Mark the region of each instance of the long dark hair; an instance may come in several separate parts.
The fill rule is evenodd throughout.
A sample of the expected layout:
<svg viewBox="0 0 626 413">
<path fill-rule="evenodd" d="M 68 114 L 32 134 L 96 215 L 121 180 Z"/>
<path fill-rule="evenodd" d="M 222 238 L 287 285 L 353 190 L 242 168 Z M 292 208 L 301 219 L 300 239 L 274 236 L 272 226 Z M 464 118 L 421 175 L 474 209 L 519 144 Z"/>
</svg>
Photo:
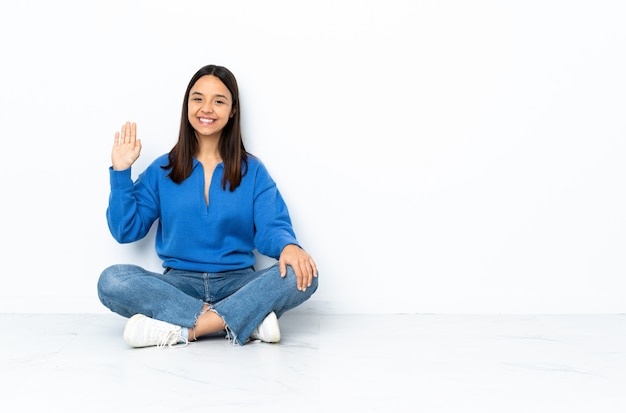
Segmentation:
<svg viewBox="0 0 626 413">
<path fill-rule="evenodd" d="M 243 176 L 247 170 L 247 164 L 248 154 L 243 143 L 240 121 L 241 109 L 239 103 L 239 91 L 235 76 L 225 67 L 214 65 L 207 65 L 198 70 L 191 79 L 185 92 L 182 109 L 178 141 L 168 154 L 169 163 L 162 169 L 171 169 L 168 177 L 178 184 L 191 175 L 194 157 L 198 150 L 199 145 L 194 131 L 188 119 L 188 102 L 191 88 L 202 76 L 213 75 L 219 78 L 229 90 L 232 96 L 232 107 L 233 115 L 222 131 L 219 143 L 219 152 L 224 164 L 224 173 L 221 185 L 225 191 L 227 183 L 231 192 L 235 190 L 240 184 Z"/>
</svg>

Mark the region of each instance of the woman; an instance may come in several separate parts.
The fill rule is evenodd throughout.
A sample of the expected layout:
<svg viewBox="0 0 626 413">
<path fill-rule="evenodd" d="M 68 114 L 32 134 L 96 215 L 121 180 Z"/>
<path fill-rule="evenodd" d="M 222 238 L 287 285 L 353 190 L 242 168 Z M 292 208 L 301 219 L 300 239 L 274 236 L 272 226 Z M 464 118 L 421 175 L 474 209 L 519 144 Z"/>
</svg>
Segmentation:
<svg viewBox="0 0 626 413">
<path fill-rule="evenodd" d="M 235 343 L 242 345 L 251 339 L 275 343 L 281 336 L 278 320 L 282 314 L 308 300 L 317 288 L 317 269 L 313 258 L 300 247 L 293 230 L 287 207 L 273 180 L 260 160 L 247 152 L 243 144 L 240 123 L 241 111 L 237 81 L 226 67 L 209 65 L 202 68 L 191 78 L 184 97 L 178 141 L 169 153 L 158 157 L 133 183 L 130 168 L 140 155 L 141 144 L 135 123 L 126 122 L 115 134 L 110 172 L 111 192 L 106 216 L 111 234 L 119 243 L 130 243 L 143 238 L 157 220 L 156 251 L 163 262 L 164 273 L 155 273 L 134 265 L 114 265 L 103 271 L 98 282 L 98 294 L 102 303 L 112 311 L 128 318 L 123 338 L 132 347 L 185 345 L 205 335 L 223 332 Z M 254 248 L 264 255 L 279 259 L 273 267 L 255 271 Z"/>
</svg>

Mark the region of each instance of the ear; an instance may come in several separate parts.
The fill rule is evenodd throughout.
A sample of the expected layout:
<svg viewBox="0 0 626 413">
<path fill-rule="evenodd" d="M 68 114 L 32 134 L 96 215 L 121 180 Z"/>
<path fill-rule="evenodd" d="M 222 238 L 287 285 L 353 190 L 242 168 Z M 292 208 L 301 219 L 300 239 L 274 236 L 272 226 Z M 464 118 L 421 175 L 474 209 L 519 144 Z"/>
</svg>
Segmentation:
<svg viewBox="0 0 626 413">
<path fill-rule="evenodd" d="M 229 118 L 231 118 L 235 115 L 236 111 L 236 108 L 233 108 L 231 111 L 230 116 L 229 114 Z"/>
</svg>

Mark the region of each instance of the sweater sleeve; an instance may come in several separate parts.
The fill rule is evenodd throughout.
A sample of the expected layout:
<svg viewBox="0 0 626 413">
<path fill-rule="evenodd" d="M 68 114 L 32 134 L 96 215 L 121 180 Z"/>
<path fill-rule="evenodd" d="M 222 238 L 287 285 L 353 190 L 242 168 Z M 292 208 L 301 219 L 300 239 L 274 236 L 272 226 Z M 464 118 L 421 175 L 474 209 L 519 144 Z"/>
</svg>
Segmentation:
<svg viewBox="0 0 626 413">
<path fill-rule="evenodd" d="M 145 171 L 134 184 L 131 177 L 131 169 L 116 171 L 109 167 L 111 191 L 109 198 L 109 203 L 106 213 L 108 227 L 114 239 L 120 243 L 128 243 L 136 241 L 145 237 L 158 216 L 158 199 L 154 193 L 154 189 L 147 184 L 148 180 Z"/>
<path fill-rule="evenodd" d="M 278 189 L 275 183 L 265 168 L 261 165 L 256 172 L 254 202 L 255 246 L 260 253 L 273 258 L 278 259 L 284 247 L 290 244 L 299 245 L 292 227 L 292 223 L 289 214 L 287 206 Z"/>
</svg>

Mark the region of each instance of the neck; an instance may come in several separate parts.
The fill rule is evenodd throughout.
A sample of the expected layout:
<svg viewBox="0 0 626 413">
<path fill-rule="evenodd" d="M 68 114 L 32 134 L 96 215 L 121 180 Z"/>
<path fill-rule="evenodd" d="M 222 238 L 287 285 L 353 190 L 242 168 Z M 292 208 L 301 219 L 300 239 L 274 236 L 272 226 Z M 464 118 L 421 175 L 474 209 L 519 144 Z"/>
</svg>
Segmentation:
<svg viewBox="0 0 626 413">
<path fill-rule="evenodd" d="M 198 140 L 199 144 L 198 151 L 196 155 L 198 159 L 204 159 L 208 160 L 221 161 L 221 156 L 219 150 L 219 139 L 199 138 Z"/>
</svg>

